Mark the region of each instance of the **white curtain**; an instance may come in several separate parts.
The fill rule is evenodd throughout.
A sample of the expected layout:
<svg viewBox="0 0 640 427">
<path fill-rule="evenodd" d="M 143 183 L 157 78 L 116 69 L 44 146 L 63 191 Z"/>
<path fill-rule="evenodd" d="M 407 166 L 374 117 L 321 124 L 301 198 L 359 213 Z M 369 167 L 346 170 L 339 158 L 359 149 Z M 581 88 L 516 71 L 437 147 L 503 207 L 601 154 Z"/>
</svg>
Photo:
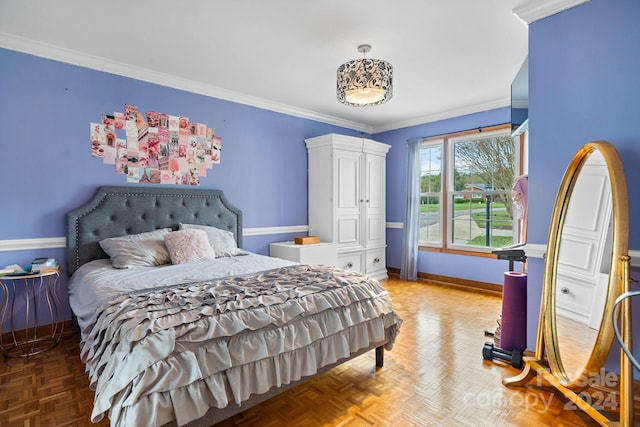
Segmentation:
<svg viewBox="0 0 640 427">
<path fill-rule="evenodd" d="M 421 139 L 412 139 L 408 141 L 406 163 L 406 178 L 404 198 L 404 213 L 403 224 L 404 222 L 402 245 L 402 255 L 400 271 L 400 278 L 408 280 L 417 280 L 418 247 L 419 227 L 420 181 L 421 155 L 420 157 Z"/>
</svg>

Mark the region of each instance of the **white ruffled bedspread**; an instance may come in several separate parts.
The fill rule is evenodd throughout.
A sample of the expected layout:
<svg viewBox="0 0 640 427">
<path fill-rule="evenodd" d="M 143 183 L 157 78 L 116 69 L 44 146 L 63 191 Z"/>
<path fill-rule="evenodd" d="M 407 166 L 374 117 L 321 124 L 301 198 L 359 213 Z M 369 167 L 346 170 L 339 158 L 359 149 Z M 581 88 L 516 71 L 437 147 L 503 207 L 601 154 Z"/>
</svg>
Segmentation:
<svg viewBox="0 0 640 427">
<path fill-rule="evenodd" d="M 179 426 L 201 417 L 212 407 L 222 408 L 232 401 L 239 405 L 253 394 L 265 393 L 270 389 L 316 373 L 322 367 L 333 363 L 375 343 L 387 340 L 386 348 L 391 349 L 403 320 L 394 312 L 389 294 L 376 280 L 361 274 L 324 266 L 290 265 L 262 272 L 138 291 L 113 298 L 99 309 L 83 330 L 81 358 L 86 365 L 91 387 L 96 393 L 91 420 L 97 422 L 108 414 L 112 426 L 162 425 L 175 420 Z"/>
</svg>

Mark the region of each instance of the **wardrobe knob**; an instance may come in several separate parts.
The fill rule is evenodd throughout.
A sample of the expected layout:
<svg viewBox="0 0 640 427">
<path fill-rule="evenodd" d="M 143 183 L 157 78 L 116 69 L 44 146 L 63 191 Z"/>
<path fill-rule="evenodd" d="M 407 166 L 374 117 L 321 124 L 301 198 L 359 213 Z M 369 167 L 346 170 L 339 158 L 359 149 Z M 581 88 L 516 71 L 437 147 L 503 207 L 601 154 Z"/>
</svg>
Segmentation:
<svg viewBox="0 0 640 427">
<path fill-rule="evenodd" d="M 353 263 L 352 262 L 348 262 L 346 266 L 347 268 L 351 268 L 353 267 Z"/>
<path fill-rule="evenodd" d="M 570 292 L 569 288 L 565 287 L 563 287 L 560 289 L 561 293 L 565 294 L 569 294 Z"/>
</svg>

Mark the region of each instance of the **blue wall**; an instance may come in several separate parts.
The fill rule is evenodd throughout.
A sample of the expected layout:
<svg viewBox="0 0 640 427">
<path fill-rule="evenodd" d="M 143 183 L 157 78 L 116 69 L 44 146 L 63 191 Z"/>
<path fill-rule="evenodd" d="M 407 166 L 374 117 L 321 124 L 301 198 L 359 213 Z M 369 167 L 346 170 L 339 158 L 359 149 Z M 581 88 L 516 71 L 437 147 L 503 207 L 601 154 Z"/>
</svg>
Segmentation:
<svg viewBox="0 0 640 427">
<path fill-rule="evenodd" d="M 213 167 L 201 181 L 201 187 L 223 189 L 231 202 L 244 211 L 244 228 L 307 225 L 307 156 L 303 139 L 332 132 L 359 136 L 356 131 L 157 85 L 11 51 L 0 49 L 0 125 L 3 129 L 2 148 L 3 166 L 0 171 L 4 197 L 12 202 L 4 204 L 0 226 L 0 241 L 65 236 L 65 214 L 90 198 L 99 185 L 129 185 L 124 176 L 115 174 L 113 165 L 104 164 L 101 158 L 90 157 L 89 123 L 100 121 L 102 114 L 123 111 L 125 102 L 137 105 L 141 111 L 154 111 L 187 116 L 192 121 L 205 123 L 223 138 L 221 164 Z M 375 138 L 393 145 L 388 158 L 388 222 L 402 222 L 402 199 L 406 140 L 411 137 L 436 135 L 509 121 L 509 109 L 506 108 L 379 134 Z M 499 284 L 507 263 L 481 258 L 422 253 L 420 259 L 420 271 Z M 64 266 L 65 252 L 63 248 L 0 252 L 0 266 L 16 263 L 26 265 L 36 256 L 55 256 Z M 245 236 L 244 248 L 267 255 L 269 243 L 293 238 L 289 235 Z M 399 268 L 402 229 L 391 229 L 388 233 L 388 266 Z M 70 316 L 66 294 L 66 276 L 59 291 L 68 320 Z"/>
<path fill-rule="evenodd" d="M 529 29 L 529 219 L 528 240 L 534 244 L 546 244 L 553 205 L 563 173 L 577 150 L 585 143 L 596 140 L 608 140 L 614 144 L 623 160 L 624 172 L 628 184 L 630 216 L 629 249 L 640 249 L 640 224 L 634 220 L 640 213 L 640 201 L 635 183 L 640 181 L 640 133 L 637 127 L 640 110 L 637 101 L 640 96 L 640 50 L 636 44 L 640 39 L 640 27 L 636 24 L 640 14 L 640 3 L 636 0 L 593 0 L 587 3 L 533 23 Z M 387 222 L 402 222 L 406 141 L 411 138 L 424 137 L 507 122 L 511 119 L 509 110 L 499 109 L 373 135 L 374 139 L 394 145 L 388 156 L 387 199 Z M 499 261 L 456 255 L 422 252 L 419 256 L 419 271 L 499 284 L 505 265 Z M 535 346 L 544 264 L 542 259 L 530 258 L 528 264 L 528 293 L 527 336 L 528 348 L 533 350 Z M 387 229 L 387 264 L 396 267 L 400 265 L 402 229 Z M 615 344 L 606 367 L 616 372 L 619 357 L 618 348 Z M 636 332 L 634 353 L 640 353 L 640 333 Z M 633 301 L 633 311 L 640 314 L 640 300 Z M 637 270 L 631 276 L 637 279 Z"/>
<path fill-rule="evenodd" d="M 403 219 L 407 143 L 409 139 L 433 136 L 500 124 L 510 123 L 510 108 L 506 107 L 480 113 L 472 114 L 450 119 L 395 130 L 373 135 L 373 139 L 393 145 L 387 157 L 387 202 L 386 221 L 401 223 Z M 504 271 L 508 271 L 508 262 L 489 258 L 421 251 L 418 260 L 418 270 L 422 272 L 490 283 L 501 284 Z M 387 231 L 387 265 L 392 267 L 399 268 L 401 264 L 401 245 L 403 229 L 390 227 Z"/>
<path fill-rule="evenodd" d="M 188 116 L 190 120 L 208 124 L 223 140 L 222 160 L 202 180 L 201 187 L 223 189 L 231 202 L 244 210 L 245 227 L 258 227 L 306 224 L 307 166 L 304 139 L 330 132 L 355 133 L 342 128 L 113 75 L 6 50 L 0 50 L 0 91 L 2 98 L 0 109 L 3 166 L 0 170 L 3 186 L 3 197 L 13 202 L 4 206 L 0 228 L 0 239 L 64 236 L 63 213 L 89 197 L 97 185 L 127 185 L 124 176 L 114 174 L 114 167 L 90 156 L 89 124 L 100 120 L 103 113 L 122 111 L 125 103 L 136 104 L 141 111 L 156 111 Z"/>
<path fill-rule="evenodd" d="M 201 181 L 200 188 L 222 189 L 233 204 L 242 209 L 245 228 L 307 225 L 307 154 L 303 139 L 333 132 L 352 135 L 360 135 L 352 130 L 170 88 L 7 50 L 0 49 L 0 156 L 1 160 L 0 175 L 2 201 L 0 228 L 0 240 L 63 237 L 66 233 L 65 213 L 88 200 L 99 185 L 128 185 L 125 176 L 114 173 L 114 167 L 91 155 L 89 135 L 90 123 L 100 121 L 103 113 L 123 111 L 125 103 L 136 104 L 141 112 L 154 111 L 187 116 L 191 121 L 204 123 L 213 128 L 222 139 L 221 163 L 212 167 Z M 55 249 L 0 252 L 0 267 L 15 263 L 26 265 L 36 256 L 54 256 L 64 265 L 65 250 Z M 244 248 L 267 255 L 269 242 L 293 239 L 291 235 L 245 236 Z M 70 319 L 65 276 L 60 291 L 65 307 L 66 318 Z M 23 327 L 23 317 L 19 315 L 17 327 Z"/>
<path fill-rule="evenodd" d="M 355 131 L 74 66 L 0 49 L 0 141 L 2 165 L 0 172 L 4 202 L 0 216 L 0 240 L 65 236 L 64 214 L 89 198 L 98 185 L 127 185 L 124 178 L 90 154 L 89 123 L 97 121 L 103 113 L 122 111 L 124 103 L 134 103 L 143 111 L 151 110 L 184 115 L 213 127 L 223 139 L 222 163 L 210 170 L 201 187 L 223 189 L 231 202 L 243 210 L 245 228 L 307 225 L 307 186 L 305 138 L 332 132 L 359 135 Z M 639 226 L 633 220 L 640 212 L 635 182 L 639 182 L 640 134 L 636 128 L 640 110 L 635 102 L 640 94 L 640 50 L 637 46 L 640 34 L 636 21 L 640 16 L 640 2 L 633 0 L 595 0 L 533 23 L 530 27 L 529 80 L 529 177 L 530 187 L 529 242 L 546 245 L 551 212 L 562 174 L 577 148 L 590 140 L 609 139 L 621 153 L 630 193 L 630 248 L 640 248 Z M 509 108 L 504 108 L 377 134 L 372 138 L 392 145 L 387 161 L 387 222 L 402 223 L 406 141 L 410 138 L 431 136 L 510 121 Z M 506 261 L 429 252 L 420 252 L 418 271 L 500 284 Z M 528 348 L 534 348 L 543 270 L 542 259 L 529 259 Z M 64 249 L 0 252 L 0 266 L 13 263 L 26 264 L 36 256 L 52 256 L 64 260 Z M 400 268 L 402 229 L 387 229 L 387 266 Z M 246 236 L 245 249 L 266 254 L 269 242 L 285 240 L 292 235 Z M 64 280 L 60 295 L 67 306 Z"/>
<path fill-rule="evenodd" d="M 534 23 L 529 27 L 529 127 L 530 135 L 529 168 L 529 242 L 545 244 L 556 192 L 566 167 L 579 147 L 590 141 L 607 140 L 614 144 L 622 159 L 629 192 L 630 224 L 629 243 L 631 249 L 640 249 L 640 224 L 634 220 L 640 216 L 640 200 L 636 183 L 640 181 L 640 133 L 638 129 L 640 88 L 640 27 L 636 24 L 640 16 L 640 3 L 636 0 L 594 0 Z M 535 323 L 531 318 L 537 316 L 540 292 L 533 292 L 530 285 L 528 342 L 531 349 L 535 344 Z M 542 283 L 543 263 L 538 260 L 529 264 L 529 283 Z M 609 359 L 609 368 L 617 364 L 618 352 L 612 352 Z M 640 350 L 640 339 L 635 337 L 635 355 Z M 640 310 L 640 303 L 633 301 L 636 318 Z"/>
</svg>

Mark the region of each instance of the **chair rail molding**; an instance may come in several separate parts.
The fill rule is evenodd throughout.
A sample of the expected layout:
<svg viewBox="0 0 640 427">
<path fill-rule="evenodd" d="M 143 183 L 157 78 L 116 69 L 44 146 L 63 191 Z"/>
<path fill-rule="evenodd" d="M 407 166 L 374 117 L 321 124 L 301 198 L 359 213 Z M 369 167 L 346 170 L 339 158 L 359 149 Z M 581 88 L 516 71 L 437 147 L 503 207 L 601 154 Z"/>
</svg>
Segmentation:
<svg viewBox="0 0 640 427">
<path fill-rule="evenodd" d="M 53 237 L 51 238 L 37 238 L 15 239 L 0 240 L 0 252 L 8 252 L 24 250 L 35 250 L 57 248 L 66 248 L 66 237 Z M 308 232 L 308 225 L 300 225 L 298 226 L 257 227 L 255 228 L 243 228 L 243 236 L 251 236 L 277 234 L 300 233 Z"/>
<path fill-rule="evenodd" d="M 53 237 L 51 238 L 38 238 L 18 239 L 0 240 L 0 252 L 7 252 L 25 250 L 50 249 L 53 248 L 62 248 L 66 247 L 66 237 Z"/>
<path fill-rule="evenodd" d="M 33 250 L 57 248 L 66 248 L 66 237 L 53 237 L 51 238 L 40 238 L 18 239 L 0 240 L 0 252 L 7 252 L 25 250 Z M 299 226 L 261 227 L 243 229 L 243 236 L 249 236 L 308 232 L 308 225 L 301 225 Z M 529 258 L 544 258 L 546 251 L 546 244 L 535 244 L 527 243 L 524 247 L 525 254 Z M 632 267 L 640 267 L 640 250 L 629 250 L 629 254 Z M 386 222 L 386 228 L 391 229 L 403 229 L 403 222 Z"/>
</svg>

